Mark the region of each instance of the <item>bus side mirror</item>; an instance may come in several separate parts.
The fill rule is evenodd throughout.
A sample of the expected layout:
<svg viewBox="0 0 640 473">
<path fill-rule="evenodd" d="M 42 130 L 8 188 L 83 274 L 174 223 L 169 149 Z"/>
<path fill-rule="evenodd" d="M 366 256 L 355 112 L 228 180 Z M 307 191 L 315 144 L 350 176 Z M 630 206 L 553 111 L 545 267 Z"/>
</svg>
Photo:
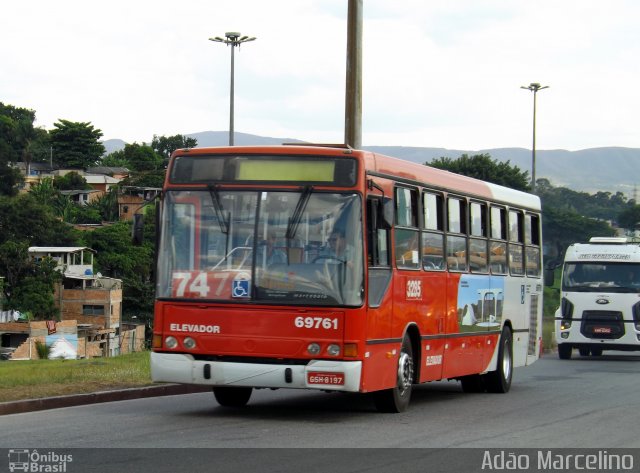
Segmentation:
<svg viewBox="0 0 640 473">
<path fill-rule="evenodd" d="M 143 245 L 144 235 L 144 214 L 134 214 L 133 218 L 132 237 L 132 241 L 134 245 L 139 246 Z"/>
<path fill-rule="evenodd" d="M 393 225 L 394 219 L 394 205 L 391 199 L 384 198 L 382 203 L 380 219 L 381 227 L 385 229 L 391 229 Z"/>
</svg>

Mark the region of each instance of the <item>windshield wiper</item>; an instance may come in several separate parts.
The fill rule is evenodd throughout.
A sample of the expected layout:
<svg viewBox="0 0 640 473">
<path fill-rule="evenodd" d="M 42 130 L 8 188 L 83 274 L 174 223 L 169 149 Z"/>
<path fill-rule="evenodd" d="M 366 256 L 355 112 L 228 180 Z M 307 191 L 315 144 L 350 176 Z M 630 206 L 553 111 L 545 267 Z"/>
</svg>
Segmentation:
<svg viewBox="0 0 640 473">
<path fill-rule="evenodd" d="M 305 186 L 303 189 L 293 214 L 289 219 L 286 235 L 287 240 L 291 240 L 295 237 L 298 227 L 305 209 L 310 197 L 313 190 L 312 186 Z"/>
<path fill-rule="evenodd" d="M 218 191 L 218 186 L 211 184 L 207 186 L 208 188 L 216 215 L 220 229 L 223 234 L 227 235 L 229 231 L 229 222 L 224 218 L 224 214 L 222 206 L 220 202 Z"/>
</svg>

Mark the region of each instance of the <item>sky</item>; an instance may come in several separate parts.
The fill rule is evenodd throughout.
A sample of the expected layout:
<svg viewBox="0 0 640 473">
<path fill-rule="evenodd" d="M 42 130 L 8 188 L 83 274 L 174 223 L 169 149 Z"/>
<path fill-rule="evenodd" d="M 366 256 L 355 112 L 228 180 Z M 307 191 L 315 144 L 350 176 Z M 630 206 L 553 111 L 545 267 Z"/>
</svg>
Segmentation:
<svg viewBox="0 0 640 473">
<path fill-rule="evenodd" d="M 207 39 L 232 31 L 258 38 L 235 49 L 235 132 L 324 143 L 344 143 L 347 0 L 108 0 L 24 0 L 3 2 L 0 35 L 0 102 L 36 111 L 36 126 L 50 130 L 59 119 L 90 123 L 103 132 L 103 139 L 121 139 L 129 143 L 150 142 L 153 136 L 229 130 L 230 47 Z M 520 88 L 534 82 L 550 87 L 537 93 L 536 148 L 577 150 L 605 146 L 640 148 L 640 60 L 640 3 L 636 0 L 363 0 L 362 145 L 415 146 L 467 150 L 513 147 L 532 149 L 533 92 Z"/>
</svg>

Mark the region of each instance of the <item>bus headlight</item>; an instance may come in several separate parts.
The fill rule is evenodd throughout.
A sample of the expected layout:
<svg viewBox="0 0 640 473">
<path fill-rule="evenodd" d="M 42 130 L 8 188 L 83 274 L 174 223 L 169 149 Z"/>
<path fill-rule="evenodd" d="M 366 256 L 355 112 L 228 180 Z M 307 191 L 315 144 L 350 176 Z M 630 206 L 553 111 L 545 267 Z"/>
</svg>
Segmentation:
<svg viewBox="0 0 640 473">
<path fill-rule="evenodd" d="M 171 336 L 167 336 L 165 339 L 164 343 L 166 348 L 173 349 L 177 347 L 178 343 L 177 339 L 175 337 Z"/>
<path fill-rule="evenodd" d="M 341 350 L 339 345 L 335 344 L 330 344 L 327 348 L 327 353 L 331 356 L 337 356 L 339 355 Z"/>
<path fill-rule="evenodd" d="M 307 348 L 308 353 L 315 356 L 316 354 L 317 356 L 320 352 L 320 346 L 319 344 L 314 342 L 315 343 L 310 343 Z"/>
<path fill-rule="evenodd" d="M 188 349 L 194 349 L 196 346 L 196 342 L 193 338 L 189 337 L 186 337 L 183 342 L 184 346 Z"/>
<path fill-rule="evenodd" d="M 566 330 L 570 328 L 572 323 L 571 324 L 571 320 L 562 320 L 560 324 L 560 329 L 562 330 Z"/>
</svg>

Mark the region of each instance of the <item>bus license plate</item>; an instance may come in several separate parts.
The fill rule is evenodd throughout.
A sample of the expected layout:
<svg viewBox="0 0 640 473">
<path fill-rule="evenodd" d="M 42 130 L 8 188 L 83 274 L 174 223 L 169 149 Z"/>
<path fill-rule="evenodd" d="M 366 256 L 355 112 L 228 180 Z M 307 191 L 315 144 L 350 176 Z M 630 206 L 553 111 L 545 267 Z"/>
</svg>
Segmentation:
<svg viewBox="0 0 640 473">
<path fill-rule="evenodd" d="M 596 327 L 593 329 L 593 333 L 598 334 L 611 334 L 612 332 L 612 331 L 611 327 Z"/>
<path fill-rule="evenodd" d="M 336 385 L 344 385 L 344 374 L 342 373 L 311 372 L 307 372 L 307 380 L 308 384 Z"/>
</svg>

